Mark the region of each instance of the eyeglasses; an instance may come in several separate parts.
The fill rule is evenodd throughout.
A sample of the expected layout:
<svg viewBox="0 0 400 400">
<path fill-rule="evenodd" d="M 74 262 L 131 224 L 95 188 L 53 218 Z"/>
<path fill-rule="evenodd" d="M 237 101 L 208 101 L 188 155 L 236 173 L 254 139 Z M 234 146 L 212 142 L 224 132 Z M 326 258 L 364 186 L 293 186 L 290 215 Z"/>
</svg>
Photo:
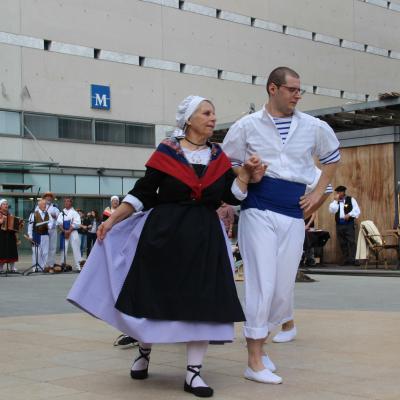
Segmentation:
<svg viewBox="0 0 400 400">
<path fill-rule="evenodd" d="M 295 87 L 292 87 L 288 86 L 281 84 L 283 85 L 277 85 L 279 89 L 279 87 L 284 87 L 292 94 L 299 94 L 301 96 L 305 94 L 306 90 Z"/>
</svg>

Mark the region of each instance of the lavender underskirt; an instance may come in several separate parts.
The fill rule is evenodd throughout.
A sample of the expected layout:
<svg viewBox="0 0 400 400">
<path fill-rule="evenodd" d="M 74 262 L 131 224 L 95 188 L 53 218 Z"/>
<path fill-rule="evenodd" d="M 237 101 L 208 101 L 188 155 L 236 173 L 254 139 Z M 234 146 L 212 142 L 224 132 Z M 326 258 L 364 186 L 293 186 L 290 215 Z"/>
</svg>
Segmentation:
<svg viewBox="0 0 400 400">
<path fill-rule="evenodd" d="M 106 322 L 120 331 L 140 341 L 147 343 L 173 343 L 203 340 L 232 341 L 234 337 L 234 323 L 196 322 L 158 320 L 143 318 L 136 318 L 122 313 L 115 308 L 115 304 L 132 263 L 140 235 L 150 211 L 140 212 L 115 225 L 102 243 L 97 241 L 90 254 L 81 273 L 76 280 L 68 295 L 67 300 L 84 311 Z M 225 236 L 232 267 L 233 261 L 230 242 L 226 235 Z"/>
</svg>

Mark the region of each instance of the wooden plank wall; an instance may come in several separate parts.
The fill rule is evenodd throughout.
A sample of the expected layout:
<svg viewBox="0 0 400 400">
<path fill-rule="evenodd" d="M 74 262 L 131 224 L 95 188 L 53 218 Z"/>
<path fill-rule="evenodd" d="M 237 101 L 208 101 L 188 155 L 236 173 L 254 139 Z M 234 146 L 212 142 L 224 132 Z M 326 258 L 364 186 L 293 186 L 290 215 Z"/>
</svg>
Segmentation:
<svg viewBox="0 0 400 400">
<path fill-rule="evenodd" d="M 378 144 L 365 146 L 346 148 L 341 149 L 341 161 L 332 184 L 334 188 L 340 185 L 347 186 L 347 194 L 355 197 L 361 209 L 361 214 L 358 220 L 360 222 L 368 219 L 374 221 L 381 233 L 393 227 L 395 212 L 395 192 L 394 183 L 395 165 L 393 144 Z M 324 261 L 328 263 L 336 263 L 341 261 L 341 253 L 336 237 L 334 215 L 328 213 L 328 205 L 333 199 L 333 194 L 319 210 L 317 218 L 317 228 L 330 231 L 331 237 L 324 249 Z"/>
</svg>

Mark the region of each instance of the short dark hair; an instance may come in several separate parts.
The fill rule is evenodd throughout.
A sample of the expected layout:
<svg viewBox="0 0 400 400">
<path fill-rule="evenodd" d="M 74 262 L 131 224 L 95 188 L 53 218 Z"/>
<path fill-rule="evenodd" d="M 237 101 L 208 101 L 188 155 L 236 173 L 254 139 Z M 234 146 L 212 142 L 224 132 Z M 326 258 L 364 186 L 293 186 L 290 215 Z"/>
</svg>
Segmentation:
<svg viewBox="0 0 400 400">
<path fill-rule="evenodd" d="M 341 185 L 335 188 L 335 192 L 346 192 L 347 188 L 345 186 Z"/>
<path fill-rule="evenodd" d="M 266 89 L 269 95 L 269 88 L 270 84 L 274 83 L 275 85 L 280 86 L 286 83 L 286 77 L 287 75 L 291 76 L 295 78 L 300 78 L 300 76 L 297 72 L 292 69 L 288 67 L 282 66 L 275 68 L 270 74 L 267 81 L 266 88 Z"/>
</svg>

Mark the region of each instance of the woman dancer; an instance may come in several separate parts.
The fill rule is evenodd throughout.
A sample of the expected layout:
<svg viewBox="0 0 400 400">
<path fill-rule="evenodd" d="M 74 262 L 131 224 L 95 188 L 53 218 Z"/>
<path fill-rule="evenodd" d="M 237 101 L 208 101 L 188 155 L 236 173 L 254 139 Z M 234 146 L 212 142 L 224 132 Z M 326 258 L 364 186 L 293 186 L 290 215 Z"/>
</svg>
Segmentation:
<svg viewBox="0 0 400 400">
<path fill-rule="evenodd" d="M 184 390 L 200 397 L 211 397 L 214 391 L 200 378 L 200 370 L 209 340 L 230 341 L 234 338 L 233 322 L 245 320 L 237 295 L 233 277 L 230 244 L 216 212 L 222 200 L 231 204 L 237 204 L 246 197 L 248 182 L 252 176 L 256 179 L 261 170 L 258 157 L 253 155 L 240 170 L 236 178 L 230 163 L 218 144 L 209 143 L 216 121 L 214 106 L 208 99 L 191 95 L 179 105 L 176 119 L 180 131 L 173 137 L 162 142 L 146 164 L 146 173 L 124 199 L 121 205 L 98 230 L 98 237 L 102 242 L 94 247 L 83 272 L 70 292 L 68 299 L 88 312 L 104 320 L 139 341 L 139 353 L 131 368 L 131 378 L 136 379 L 147 379 L 152 343 L 187 342 L 187 369 Z M 144 211 L 131 216 L 135 212 Z"/>
</svg>

